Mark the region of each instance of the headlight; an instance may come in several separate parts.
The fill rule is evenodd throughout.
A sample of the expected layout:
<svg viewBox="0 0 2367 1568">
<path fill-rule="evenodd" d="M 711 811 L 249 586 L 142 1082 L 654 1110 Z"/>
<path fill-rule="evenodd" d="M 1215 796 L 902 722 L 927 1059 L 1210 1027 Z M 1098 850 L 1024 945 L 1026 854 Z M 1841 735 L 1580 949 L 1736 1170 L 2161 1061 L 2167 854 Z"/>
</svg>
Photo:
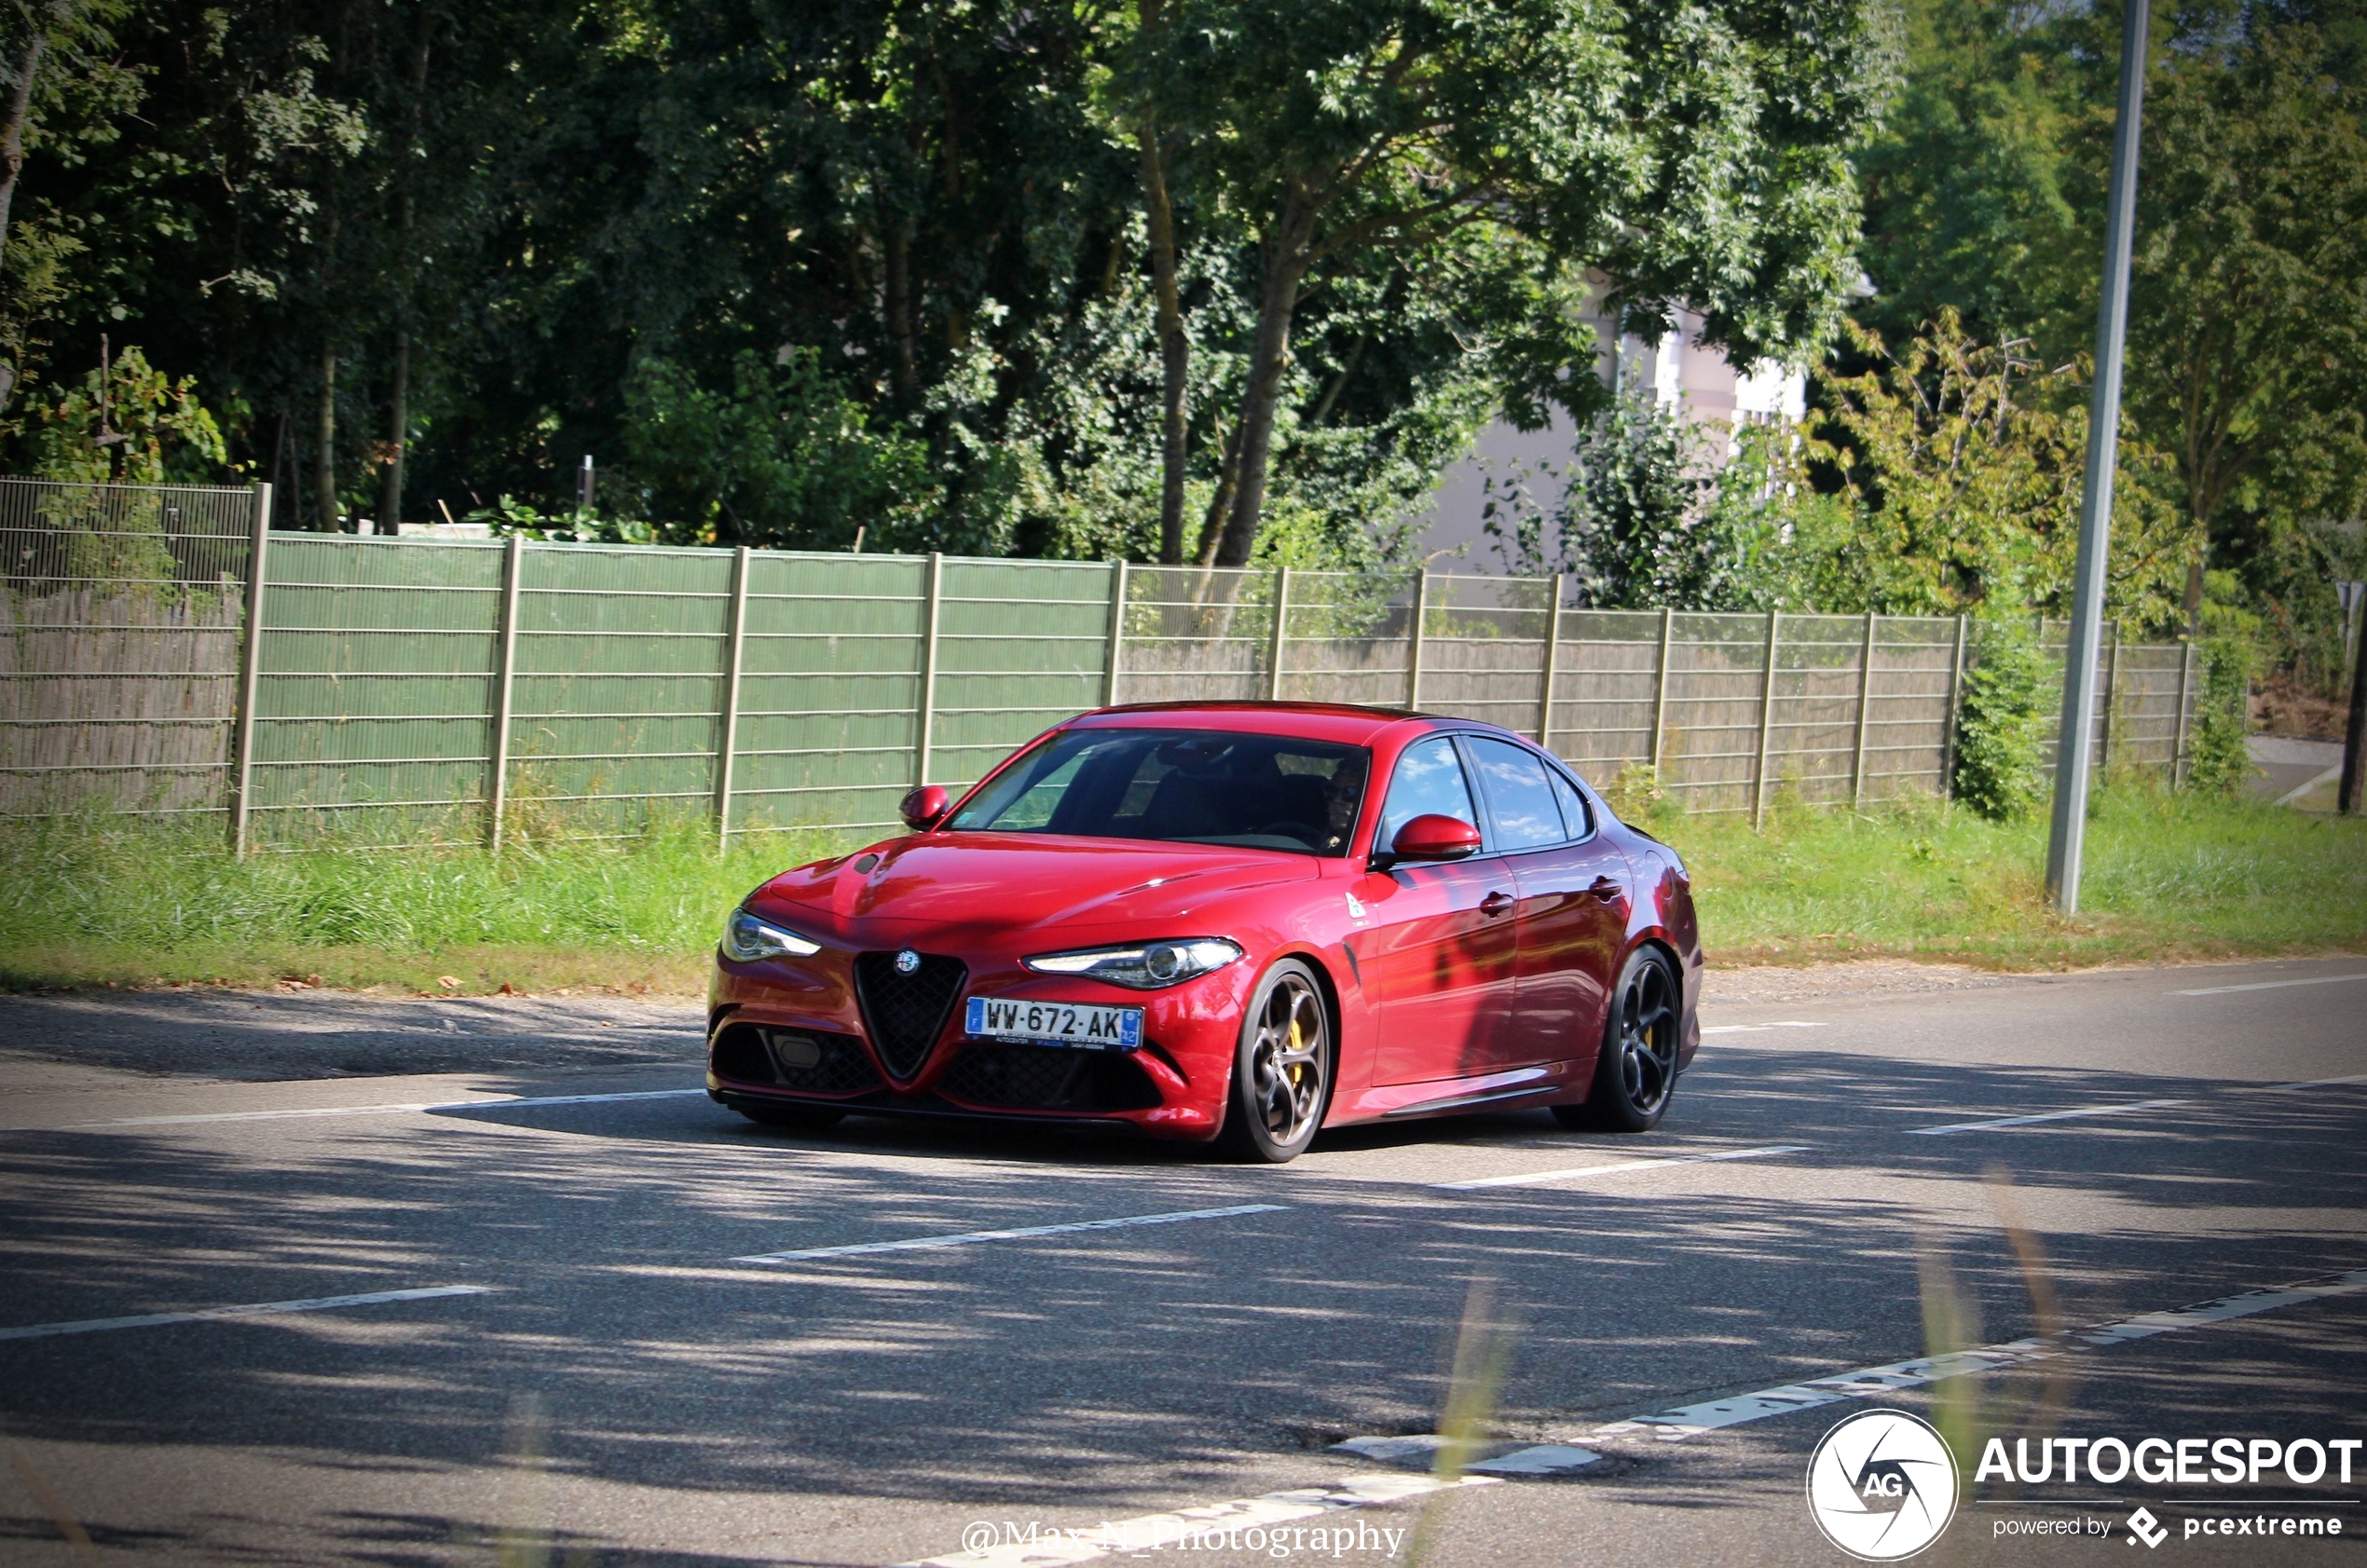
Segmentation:
<svg viewBox="0 0 2367 1568">
<path fill-rule="evenodd" d="M 1042 974 L 1084 976 L 1138 989 L 1162 989 L 1199 976 L 1241 958 L 1243 950 L 1232 942 L 1215 938 L 1194 938 L 1029 957 L 1022 961 L 1028 969 Z"/>
<path fill-rule="evenodd" d="M 738 962 L 752 962 L 765 959 L 788 956 L 811 956 L 821 951 L 819 945 L 799 934 L 766 922 L 743 908 L 730 916 L 720 946 L 723 955 Z"/>
</svg>

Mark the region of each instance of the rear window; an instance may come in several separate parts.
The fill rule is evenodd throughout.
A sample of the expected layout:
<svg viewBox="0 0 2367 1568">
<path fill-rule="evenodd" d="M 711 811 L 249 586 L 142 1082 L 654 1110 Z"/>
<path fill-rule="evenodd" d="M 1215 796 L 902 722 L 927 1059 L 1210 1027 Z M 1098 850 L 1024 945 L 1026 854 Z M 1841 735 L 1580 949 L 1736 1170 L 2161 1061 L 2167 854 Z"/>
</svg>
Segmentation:
<svg viewBox="0 0 2367 1568">
<path fill-rule="evenodd" d="M 1211 843 L 1334 857 L 1344 854 L 1362 800 L 1371 757 L 1366 748 L 1282 736 L 1197 730 L 1094 728 L 1063 731 L 1037 743 L 950 820 L 949 829 Z"/>
</svg>

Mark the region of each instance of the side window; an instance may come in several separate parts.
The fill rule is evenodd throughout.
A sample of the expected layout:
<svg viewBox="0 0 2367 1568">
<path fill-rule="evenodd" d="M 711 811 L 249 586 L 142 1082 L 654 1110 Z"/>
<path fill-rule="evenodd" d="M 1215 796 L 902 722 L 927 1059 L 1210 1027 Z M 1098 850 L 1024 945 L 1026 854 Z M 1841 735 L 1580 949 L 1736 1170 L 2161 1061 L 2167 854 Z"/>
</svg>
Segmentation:
<svg viewBox="0 0 2367 1568">
<path fill-rule="evenodd" d="M 1467 741 L 1479 774 L 1492 820 L 1496 848 L 1512 852 L 1559 843 L 1566 838 L 1562 814 L 1542 761 L 1534 754 L 1503 741 L 1473 736 Z"/>
<path fill-rule="evenodd" d="M 1588 839 L 1594 830 L 1591 811 L 1583 797 L 1559 770 L 1548 769 L 1548 773 L 1554 796 L 1561 808 L 1562 813 L 1570 839 Z"/>
<path fill-rule="evenodd" d="M 1397 831 L 1416 815 L 1441 813 L 1477 825 L 1479 819 L 1451 737 L 1440 734 L 1416 743 L 1401 755 L 1387 796 L 1375 849 L 1385 850 L 1394 841 Z"/>
</svg>

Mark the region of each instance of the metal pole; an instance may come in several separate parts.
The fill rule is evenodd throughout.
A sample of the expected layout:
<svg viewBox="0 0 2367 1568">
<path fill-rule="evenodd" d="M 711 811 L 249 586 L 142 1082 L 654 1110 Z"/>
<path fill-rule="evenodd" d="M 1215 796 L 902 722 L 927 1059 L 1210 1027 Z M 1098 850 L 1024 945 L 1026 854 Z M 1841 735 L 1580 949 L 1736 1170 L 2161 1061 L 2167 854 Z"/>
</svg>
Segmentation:
<svg viewBox="0 0 2367 1568">
<path fill-rule="evenodd" d="M 1771 611 L 1768 615 L 1761 709 L 1758 727 L 1757 763 L 1754 774 L 1753 821 L 1755 829 L 1763 825 L 1774 688 L 1780 612 Z"/>
<path fill-rule="evenodd" d="M 1564 612 L 1562 577 L 1556 573 L 1551 579 L 1551 599 L 1542 664 L 1538 735 L 1539 745 L 1550 751 L 1550 734 Z"/>
<path fill-rule="evenodd" d="M 2346 724 L 2341 779 L 2338 785 L 2337 809 L 2341 815 L 2356 815 L 2360 812 L 2362 785 L 2367 785 L 2367 624 L 2357 640 L 2357 649 Z"/>
<path fill-rule="evenodd" d="M 1864 798 L 1867 746 L 1877 617 L 1870 610 L 1867 615 L 1861 656 L 1861 677 L 1858 696 L 1853 774 L 1853 810 L 1862 806 Z"/>
<path fill-rule="evenodd" d="M 519 590 L 525 539 L 514 533 L 506 539 L 498 637 L 494 713 L 492 716 L 488 790 L 488 846 L 497 855 L 502 845 L 510 749 Z"/>
<path fill-rule="evenodd" d="M 2125 7 L 2118 104 L 2108 199 L 2106 244 L 2072 621 L 2067 639 L 2065 684 L 2046 874 L 2047 886 L 2057 910 L 2067 915 L 2077 911 L 2095 715 L 2096 669 L 2106 582 L 2139 146 L 2150 14 L 2150 0 L 2128 0 Z"/>
<path fill-rule="evenodd" d="M 1674 607 L 1664 607 L 1658 648 L 1652 732 L 1649 760 L 1656 770 L 1661 765 L 1664 733 L 1664 721 L 1669 682 Z"/>
<path fill-rule="evenodd" d="M 267 545 L 274 487 L 267 482 L 253 485 L 253 497 L 243 637 L 232 741 L 236 767 L 231 834 L 235 858 L 244 859 L 248 852 L 252 803 L 254 723 L 259 689 L 260 658 Z"/>
<path fill-rule="evenodd" d="M 1102 696 L 1102 706 L 1116 706 L 1124 632 L 1124 624 L 1129 570 L 1129 563 L 1122 559 L 1115 564 L 1112 589 L 1105 676 Z"/>
<path fill-rule="evenodd" d="M 1943 801 L 1951 794 L 1953 751 L 1958 730 L 1958 713 L 1967 642 L 1967 618 L 1960 614 L 1957 619 L 1944 715 L 1939 794 Z"/>
<path fill-rule="evenodd" d="M 2191 680 L 2195 649 L 2191 638 L 2181 638 L 2182 653 L 2177 691 L 2177 706 L 2171 770 L 2173 790 L 2182 787 L 2189 725 L 2189 705 L 2191 699 Z"/>
<path fill-rule="evenodd" d="M 1281 695 L 1287 623 L 1290 567 L 1277 567 L 1273 630 L 1269 651 L 1268 701 L 1279 702 Z"/>
<path fill-rule="evenodd" d="M 1430 590 L 1430 573 L 1426 566 L 1417 574 L 1416 590 L 1412 607 L 1412 621 L 1408 654 L 1406 707 L 1410 710 L 1418 710 L 1426 614 Z"/>
<path fill-rule="evenodd" d="M 931 764 L 938 643 L 939 613 L 943 562 L 942 552 L 933 552 L 928 555 L 924 589 L 924 634 L 917 711 L 914 788 L 924 786 Z"/>
<path fill-rule="evenodd" d="M 728 847 L 731 805 L 743 671 L 743 659 L 747 593 L 752 550 L 744 544 L 735 549 L 732 562 L 727 622 L 722 700 L 719 718 L 715 806 L 718 853 Z"/>
</svg>

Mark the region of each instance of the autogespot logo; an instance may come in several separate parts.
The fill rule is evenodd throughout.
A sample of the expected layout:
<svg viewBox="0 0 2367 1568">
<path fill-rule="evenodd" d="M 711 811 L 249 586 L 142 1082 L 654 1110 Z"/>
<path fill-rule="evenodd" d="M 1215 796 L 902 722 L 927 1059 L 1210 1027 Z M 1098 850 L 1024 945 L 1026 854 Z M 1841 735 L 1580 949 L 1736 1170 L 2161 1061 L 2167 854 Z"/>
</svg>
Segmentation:
<svg viewBox="0 0 2367 1568">
<path fill-rule="evenodd" d="M 1810 1457 L 1806 1493 L 1813 1516 L 1826 1537 L 1842 1551 L 1866 1561 L 1891 1561 L 1912 1556 L 1932 1543 L 1948 1527 L 1958 1504 L 1959 1479 L 1952 1454 L 1939 1433 L 1922 1419 L 1902 1411 L 1877 1409 L 1854 1415 L 1829 1429 Z"/>
</svg>

